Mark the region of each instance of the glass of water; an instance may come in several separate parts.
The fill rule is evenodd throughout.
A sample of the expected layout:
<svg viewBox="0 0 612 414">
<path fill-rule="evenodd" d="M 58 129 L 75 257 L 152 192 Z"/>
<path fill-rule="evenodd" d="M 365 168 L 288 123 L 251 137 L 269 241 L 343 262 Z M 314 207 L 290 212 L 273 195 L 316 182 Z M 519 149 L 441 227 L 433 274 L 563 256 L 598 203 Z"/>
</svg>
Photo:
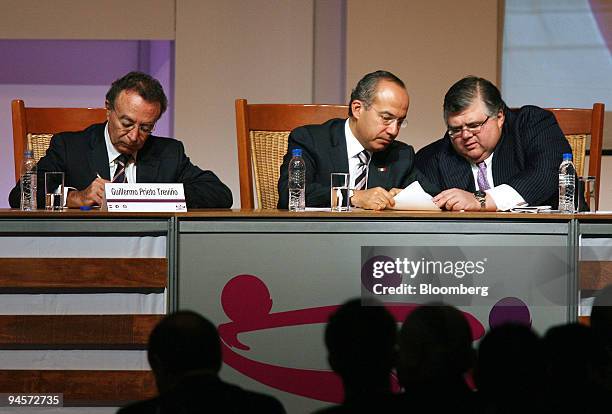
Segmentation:
<svg viewBox="0 0 612 414">
<path fill-rule="evenodd" d="M 331 211 L 336 212 L 341 212 L 350 211 L 350 177 L 348 173 L 331 173 Z"/>
<path fill-rule="evenodd" d="M 596 205 L 595 182 L 596 178 L 592 176 L 581 177 L 578 178 L 575 197 L 577 200 L 577 208 L 578 212 L 585 213 L 596 213 Z M 581 191 L 584 197 L 587 204 L 583 206 L 583 200 L 581 196 Z"/>
<path fill-rule="evenodd" d="M 49 211 L 62 211 L 64 204 L 64 172 L 45 172 L 45 209 Z"/>
</svg>

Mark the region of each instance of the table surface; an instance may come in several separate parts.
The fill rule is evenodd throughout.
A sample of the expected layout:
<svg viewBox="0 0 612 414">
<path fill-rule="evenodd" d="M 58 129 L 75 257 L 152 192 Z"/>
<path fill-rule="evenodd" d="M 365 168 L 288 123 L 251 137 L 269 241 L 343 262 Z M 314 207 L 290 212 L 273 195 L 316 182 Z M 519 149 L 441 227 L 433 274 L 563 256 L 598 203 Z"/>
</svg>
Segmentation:
<svg viewBox="0 0 612 414">
<path fill-rule="evenodd" d="M 109 212 L 99 209 L 84 211 L 76 209 L 69 209 L 59 212 L 40 210 L 29 212 L 5 208 L 0 210 L 0 218 L 11 218 L 15 217 L 26 218 L 106 218 L 110 217 L 131 218 L 169 218 L 173 217 L 184 218 L 246 218 L 250 219 L 265 218 L 282 218 L 353 219 L 404 219 L 409 220 L 430 219 L 453 220 L 491 219 L 514 220 L 559 220 L 563 221 L 573 219 L 592 221 L 593 220 L 612 220 L 612 214 L 608 213 L 602 214 L 585 213 L 577 214 L 544 213 L 486 212 L 400 211 L 391 210 L 379 211 L 356 209 L 350 212 L 335 213 L 323 211 L 290 212 L 286 210 L 266 209 L 197 209 L 184 213 L 162 212 L 158 213 L 126 212 Z"/>
</svg>

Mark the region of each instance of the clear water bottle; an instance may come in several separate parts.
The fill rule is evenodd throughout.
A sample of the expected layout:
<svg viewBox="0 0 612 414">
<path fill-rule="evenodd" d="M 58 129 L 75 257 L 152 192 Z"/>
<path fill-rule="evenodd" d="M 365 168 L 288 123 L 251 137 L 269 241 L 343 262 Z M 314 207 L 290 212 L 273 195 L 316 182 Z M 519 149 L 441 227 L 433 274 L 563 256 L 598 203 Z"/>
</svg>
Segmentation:
<svg viewBox="0 0 612 414">
<path fill-rule="evenodd" d="M 573 213 L 575 210 L 574 198 L 575 192 L 575 168 L 572 161 L 572 153 L 565 153 L 563 156 L 563 160 L 559 168 L 559 201 L 558 209 L 564 213 Z"/>
<path fill-rule="evenodd" d="M 288 205 L 289 211 L 305 211 L 305 174 L 306 170 L 305 163 L 302 157 L 302 149 L 297 148 L 292 150 L 292 158 L 290 161 L 288 169 L 288 175 L 289 201 Z"/>
<path fill-rule="evenodd" d="M 26 211 L 37 210 L 37 165 L 33 155 L 33 151 L 28 150 L 25 151 L 23 161 L 21 167 L 20 183 L 21 193 L 20 209 Z"/>
<path fill-rule="evenodd" d="M 20 206 L 22 210 L 27 211 L 36 210 L 36 190 L 38 182 L 38 176 L 36 173 L 36 161 L 34 158 L 34 154 L 30 149 L 23 154 L 23 161 L 21 164 L 21 175 L 20 179 L 21 185 L 21 202 Z"/>
</svg>

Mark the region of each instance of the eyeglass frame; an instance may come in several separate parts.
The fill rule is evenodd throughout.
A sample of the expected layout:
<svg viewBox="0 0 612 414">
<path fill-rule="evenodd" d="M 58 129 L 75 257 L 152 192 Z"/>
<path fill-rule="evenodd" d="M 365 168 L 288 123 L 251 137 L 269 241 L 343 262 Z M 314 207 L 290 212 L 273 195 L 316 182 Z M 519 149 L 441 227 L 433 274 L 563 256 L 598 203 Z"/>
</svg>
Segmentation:
<svg viewBox="0 0 612 414">
<path fill-rule="evenodd" d="M 371 109 L 373 109 L 377 115 L 382 124 L 387 127 L 392 125 L 393 123 L 397 123 L 398 127 L 400 128 L 404 128 L 409 124 L 404 116 L 403 120 L 402 118 L 398 118 L 391 115 L 391 118 L 390 118 L 385 119 L 386 113 L 382 113 L 377 110 L 372 106 L 371 107 Z M 400 122 L 401 119 L 401 124 Z"/>
<path fill-rule="evenodd" d="M 108 110 L 115 113 L 117 119 L 121 129 L 128 133 L 134 129 L 138 123 L 134 123 L 130 126 L 126 126 L 121 122 L 121 118 L 115 109 L 110 107 L 107 107 Z M 140 124 L 138 127 L 138 131 L 145 136 L 148 136 L 152 134 L 154 129 L 156 125 L 155 121 L 150 127 L 150 129 L 148 128 L 149 124 Z M 147 128 L 143 130 L 143 126 Z"/>
<path fill-rule="evenodd" d="M 468 126 L 471 124 L 466 124 L 459 127 L 451 127 L 447 125 L 447 134 L 452 138 L 458 138 L 462 136 L 464 129 L 474 135 L 480 132 L 485 124 L 489 121 L 488 120 L 495 117 L 488 115 L 485 120 L 479 123 L 470 123 L 474 126 Z M 454 132 L 451 130 L 455 130 Z M 499 116 L 494 116 L 497 117 Z"/>
</svg>

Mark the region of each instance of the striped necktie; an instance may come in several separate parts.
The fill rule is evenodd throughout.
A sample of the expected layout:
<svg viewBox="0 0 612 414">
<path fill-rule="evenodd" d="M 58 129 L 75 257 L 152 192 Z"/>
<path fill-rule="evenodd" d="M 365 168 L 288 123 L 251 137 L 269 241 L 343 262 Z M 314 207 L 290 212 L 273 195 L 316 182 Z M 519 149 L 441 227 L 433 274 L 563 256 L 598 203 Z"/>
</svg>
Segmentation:
<svg viewBox="0 0 612 414">
<path fill-rule="evenodd" d="M 484 161 L 477 164 L 478 169 L 477 176 L 477 181 L 479 188 L 480 191 L 485 191 L 490 189 L 490 187 L 489 183 L 487 179 L 487 168 L 485 163 Z"/>
<path fill-rule="evenodd" d="M 112 181 L 114 183 L 123 183 L 127 182 L 127 178 L 125 172 L 127 166 L 132 157 L 126 154 L 121 154 L 115 159 L 116 167 L 114 175 Z"/>
<path fill-rule="evenodd" d="M 368 164 L 371 156 L 367 150 L 364 150 L 358 154 L 359 162 L 356 173 L 357 177 L 355 181 L 354 190 L 361 190 L 366 188 L 367 178 Z"/>
</svg>

